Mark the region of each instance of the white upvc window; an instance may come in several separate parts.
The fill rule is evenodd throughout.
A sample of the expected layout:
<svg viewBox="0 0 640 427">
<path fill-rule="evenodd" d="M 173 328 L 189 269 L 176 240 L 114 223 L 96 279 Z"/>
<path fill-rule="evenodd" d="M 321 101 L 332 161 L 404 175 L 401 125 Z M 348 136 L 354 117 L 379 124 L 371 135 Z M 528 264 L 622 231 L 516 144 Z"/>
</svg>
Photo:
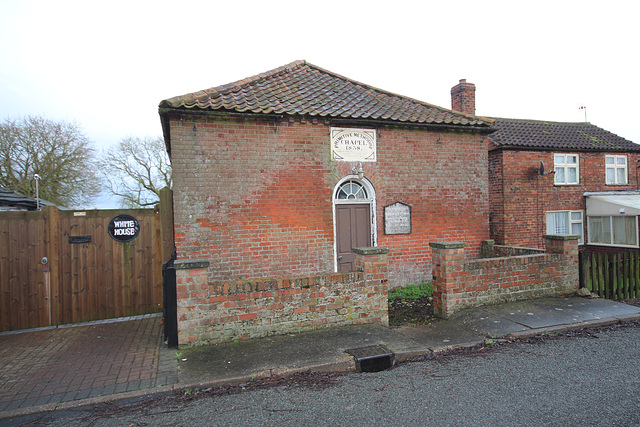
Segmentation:
<svg viewBox="0 0 640 427">
<path fill-rule="evenodd" d="M 575 185 L 579 183 L 579 158 L 577 154 L 555 154 L 554 157 L 555 185 Z"/>
<path fill-rule="evenodd" d="M 583 211 L 551 211 L 546 212 L 547 230 L 547 234 L 562 234 L 579 236 L 579 244 L 583 244 L 584 241 L 583 236 Z"/>
<path fill-rule="evenodd" d="M 605 155 L 606 179 L 606 185 L 625 185 L 628 183 L 627 176 L 627 156 L 623 155 Z"/>
<path fill-rule="evenodd" d="M 616 246 L 638 247 L 638 221 L 637 216 L 588 216 L 589 244 Z"/>
</svg>

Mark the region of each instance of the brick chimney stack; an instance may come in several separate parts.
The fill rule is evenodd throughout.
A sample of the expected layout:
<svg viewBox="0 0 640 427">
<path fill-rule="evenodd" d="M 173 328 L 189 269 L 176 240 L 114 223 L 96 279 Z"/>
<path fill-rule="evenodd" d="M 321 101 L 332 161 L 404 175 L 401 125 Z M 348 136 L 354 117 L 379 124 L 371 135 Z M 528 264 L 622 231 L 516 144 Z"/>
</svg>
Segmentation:
<svg viewBox="0 0 640 427">
<path fill-rule="evenodd" d="M 460 79 L 459 83 L 451 89 L 451 96 L 452 110 L 475 116 L 475 93 L 476 89 L 475 84 L 466 82 L 466 79 Z"/>
</svg>

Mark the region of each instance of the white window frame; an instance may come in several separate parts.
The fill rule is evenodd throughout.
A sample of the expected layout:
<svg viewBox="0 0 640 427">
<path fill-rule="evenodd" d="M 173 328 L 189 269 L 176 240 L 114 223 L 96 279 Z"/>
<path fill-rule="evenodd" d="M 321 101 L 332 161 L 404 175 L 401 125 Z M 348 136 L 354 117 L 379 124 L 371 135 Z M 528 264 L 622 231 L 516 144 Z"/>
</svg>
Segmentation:
<svg viewBox="0 0 640 427">
<path fill-rule="evenodd" d="M 579 154 L 561 153 L 554 153 L 554 181 L 555 185 L 578 185 L 580 180 L 579 167 L 580 163 Z M 575 169 L 575 174 L 576 178 L 575 182 L 569 182 L 568 179 L 569 174 L 568 173 L 568 169 Z M 575 164 L 566 162 L 568 157 L 575 157 L 576 161 Z M 564 176 L 564 181 L 559 181 L 560 175 Z M 562 157 L 562 162 L 558 162 L 557 159 L 558 157 Z M 562 169 L 562 174 L 558 172 Z"/>
<path fill-rule="evenodd" d="M 638 224 L 638 216 L 612 215 L 593 215 L 587 217 L 588 221 L 589 239 L 588 245 L 593 245 L 604 246 L 625 247 L 636 248 L 640 247 L 639 245 Z M 613 221 L 617 217 L 634 218 L 635 231 L 635 235 L 636 241 L 634 245 L 616 244 L 615 241 L 615 229 Z M 609 218 L 610 224 L 609 226 L 611 231 L 611 239 L 609 243 L 599 242 L 592 242 L 592 234 L 591 221 L 593 217 L 598 217 Z"/>
<path fill-rule="evenodd" d="M 347 203 L 351 204 L 356 203 L 370 203 L 370 199 L 368 195 L 366 186 L 359 179 L 351 179 L 340 182 L 342 183 L 336 188 L 334 197 L 335 199 L 335 203 Z M 345 198 L 340 198 L 341 193 L 345 195 Z M 355 186 L 355 194 L 353 191 Z"/>
<path fill-rule="evenodd" d="M 628 185 L 628 160 L 626 155 L 605 155 L 605 179 L 606 185 Z M 618 170 L 624 170 L 624 182 L 618 182 Z M 608 170 L 612 170 L 614 178 L 613 182 L 609 180 L 608 175 Z M 624 158 L 624 165 L 619 165 L 617 161 Z M 607 160 L 611 159 L 613 162 L 611 165 L 607 164 Z"/>
<path fill-rule="evenodd" d="M 584 211 L 580 210 L 557 210 L 555 211 L 547 211 L 545 214 L 546 226 L 547 234 L 562 234 L 575 235 L 572 231 L 572 224 L 580 224 L 579 244 L 584 244 Z M 560 233 L 556 230 L 549 230 L 549 225 L 550 227 L 548 214 L 552 213 L 556 214 L 559 213 L 566 213 L 568 221 L 568 228 L 567 233 Z M 580 219 L 578 220 L 572 218 L 573 214 L 580 214 Z"/>
</svg>

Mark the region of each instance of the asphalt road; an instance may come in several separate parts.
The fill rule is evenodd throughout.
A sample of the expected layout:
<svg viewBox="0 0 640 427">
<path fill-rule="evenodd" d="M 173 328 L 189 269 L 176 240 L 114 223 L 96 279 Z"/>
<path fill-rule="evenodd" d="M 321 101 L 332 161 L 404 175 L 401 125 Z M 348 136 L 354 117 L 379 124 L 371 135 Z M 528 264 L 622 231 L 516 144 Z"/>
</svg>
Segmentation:
<svg viewBox="0 0 640 427">
<path fill-rule="evenodd" d="M 0 425 L 96 425 L 100 426 L 183 425 L 260 425 L 277 426 L 356 425 L 360 426 L 381 425 L 529 426 L 550 425 L 621 426 L 640 425 L 640 325 L 599 329 L 592 333 L 579 333 L 574 336 L 548 337 L 531 342 L 493 346 L 472 354 L 455 354 L 419 362 L 409 363 L 384 372 L 363 374 L 350 374 L 319 380 L 314 387 L 299 386 L 300 380 L 292 384 L 245 391 L 229 395 L 200 393 L 198 398 L 186 400 L 184 395 L 158 395 L 107 405 L 32 415 L 12 420 L 0 420 Z"/>
</svg>

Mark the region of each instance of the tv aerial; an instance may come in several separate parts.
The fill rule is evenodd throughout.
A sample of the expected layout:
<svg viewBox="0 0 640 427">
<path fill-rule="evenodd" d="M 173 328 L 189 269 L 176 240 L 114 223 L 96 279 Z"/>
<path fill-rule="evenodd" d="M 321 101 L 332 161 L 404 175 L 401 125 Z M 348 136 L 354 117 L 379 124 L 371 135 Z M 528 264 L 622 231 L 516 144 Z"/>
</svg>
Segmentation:
<svg viewBox="0 0 640 427">
<path fill-rule="evenodd" d="M 587 122 L 587 107 L 585 106 L 581 106 L 580 105 L 579 110 L 584 110 L 584 121 Z"/>
</svg>

